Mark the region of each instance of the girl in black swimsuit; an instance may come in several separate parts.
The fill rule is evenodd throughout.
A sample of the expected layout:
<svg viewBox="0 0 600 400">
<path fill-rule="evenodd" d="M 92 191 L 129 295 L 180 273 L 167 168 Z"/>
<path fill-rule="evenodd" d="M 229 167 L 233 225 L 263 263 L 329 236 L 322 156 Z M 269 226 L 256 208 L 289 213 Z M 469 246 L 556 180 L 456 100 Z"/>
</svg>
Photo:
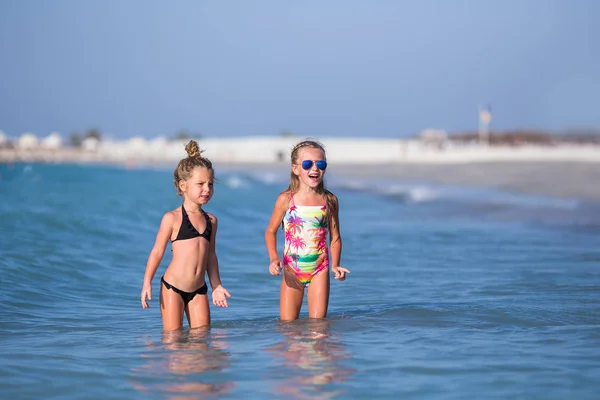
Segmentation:
<svg viewBox="0 0 600 400">
<path fill-rule="evenodd" d="M 210 325 L 210 311 L 207 293 L 208 289 L 205 279 L 207 274 L 212 290 L 212 301 L 215 306 L 228 307 L 227 297 L 231 297 L 229 293 L 221 284 L 215 242 L 218 223 L 214 215 L 206 213 L 201 207 L 211 199 L 213 192 L 214 172 L 211 161 L 201 155 L 196 142 L 191 140 L 186 147 L 188 157 L 180 161 L 174 173 L 174 183 L 178 194 L 184 198 L 182 206 L 166 213 L 163 217 L 154 246 L 148 259 L 141 295 L 142 308 L 149 308 L 148 300 L 152 299 L 152 288 L 151 283 L 165 252 L 167 245 L 171 241 L 173 259 L 161 279 L 160 304 L 164 330 L 174 330 L 182 327 L 184 313 L 191 328 Z"/>
</svg>

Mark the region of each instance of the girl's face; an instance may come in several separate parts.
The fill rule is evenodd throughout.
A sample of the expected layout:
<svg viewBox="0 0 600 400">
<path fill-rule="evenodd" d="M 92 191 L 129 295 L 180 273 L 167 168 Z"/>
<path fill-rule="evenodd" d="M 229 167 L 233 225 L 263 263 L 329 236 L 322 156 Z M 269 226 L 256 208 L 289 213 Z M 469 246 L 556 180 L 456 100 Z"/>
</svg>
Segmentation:
<svg viewBox="0 0 600 400">
<path fill-rule="evenodd" d="M 315 188 L 322 182 L 325 173 L 325 169 L 320 169 L 318 165 L 323 166 L 322 163 L 316 163 L 319 161 L 325 161 L 325 155 L 320 149 L 308 147 L 306 147 L 299 150 L 297 159 L 295 164 L 292 165 L 292 170 L 295 175 L 299 177 L 301 184 L 308 186 L 311 188 Z M 307 165 L 303 166 L 303 161 L 306 164 L 312 164 L 308 169 L 304 169 Z"/>
<path fill-rule="evenodd" d="M 185 198 L 196 204 L 206 204 L 212 197 L 214 193 L 214 180 L 213 171 L 200 167 L 196 167 L 189 179 L 180 181 L 180 188 Z"/>
</svg>

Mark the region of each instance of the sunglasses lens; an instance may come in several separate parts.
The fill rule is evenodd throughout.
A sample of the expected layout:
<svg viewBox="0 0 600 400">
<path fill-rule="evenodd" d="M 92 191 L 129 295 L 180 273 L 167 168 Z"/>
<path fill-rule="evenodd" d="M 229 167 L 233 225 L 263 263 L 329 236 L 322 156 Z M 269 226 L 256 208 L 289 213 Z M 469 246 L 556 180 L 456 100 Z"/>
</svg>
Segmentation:
<svg viewBox="0 0 600 400">
<path fill-rule="evenodd" d="M 313 163 L 313 161 L 309 160 L 304 160 L 301 165 L 304 170 L 308 170 L 312 167 Z"/>
<path fill-rule="evenodd" d="M 313 164 L 313 160 L 306 160 L 302 161 L 301 165 L 304 170 L 308 170 L 312 168 Z M 327 169 L 327 161 L 323 160 L 319 160 L 315 162 L 315 163 L 318 169 L 323 170 Z"/>
</svg>

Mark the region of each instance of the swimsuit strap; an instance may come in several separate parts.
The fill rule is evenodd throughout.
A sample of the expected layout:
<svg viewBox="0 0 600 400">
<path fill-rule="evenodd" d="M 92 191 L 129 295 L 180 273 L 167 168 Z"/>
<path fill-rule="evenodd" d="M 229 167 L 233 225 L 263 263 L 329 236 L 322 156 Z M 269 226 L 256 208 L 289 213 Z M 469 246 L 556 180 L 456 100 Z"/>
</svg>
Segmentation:
<svg viewBox="0 0 600 400">
<path fill-rule="evenodd" d="M 202 209 L 200 209 L 206 221 L 206 226 L 204 232 L 199 236 L 206 238 L 210 243 L 210 239 L 212 235 L 212 223 L 209 216 L 207 212 L 206 212 Z"/>
</svg>

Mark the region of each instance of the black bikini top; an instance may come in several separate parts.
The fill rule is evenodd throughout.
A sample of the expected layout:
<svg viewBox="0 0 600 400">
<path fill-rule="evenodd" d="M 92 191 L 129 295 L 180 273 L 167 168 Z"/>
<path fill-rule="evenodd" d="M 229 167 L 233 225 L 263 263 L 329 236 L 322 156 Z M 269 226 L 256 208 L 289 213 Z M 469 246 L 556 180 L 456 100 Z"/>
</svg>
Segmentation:
<svg viewBox="0 0 600 400">
<path fill-rule="evenodd" d="M 203 233 L 199 233 L 196 229 L 191 222 L 185 209 L 182 204 L 181 211 L 182 209 L 182 222 L 177 236 L 175 240 L 172 240 L 172 242 L 179 240 L 185 240 L 194 238 L 198 237 L 202 237 L 210 242 L 212 231 L 212 224 L 210 219 L 208 215 L 204 210 L 200 209 L 206 220 L 206 227 Z"/>
</svg>

